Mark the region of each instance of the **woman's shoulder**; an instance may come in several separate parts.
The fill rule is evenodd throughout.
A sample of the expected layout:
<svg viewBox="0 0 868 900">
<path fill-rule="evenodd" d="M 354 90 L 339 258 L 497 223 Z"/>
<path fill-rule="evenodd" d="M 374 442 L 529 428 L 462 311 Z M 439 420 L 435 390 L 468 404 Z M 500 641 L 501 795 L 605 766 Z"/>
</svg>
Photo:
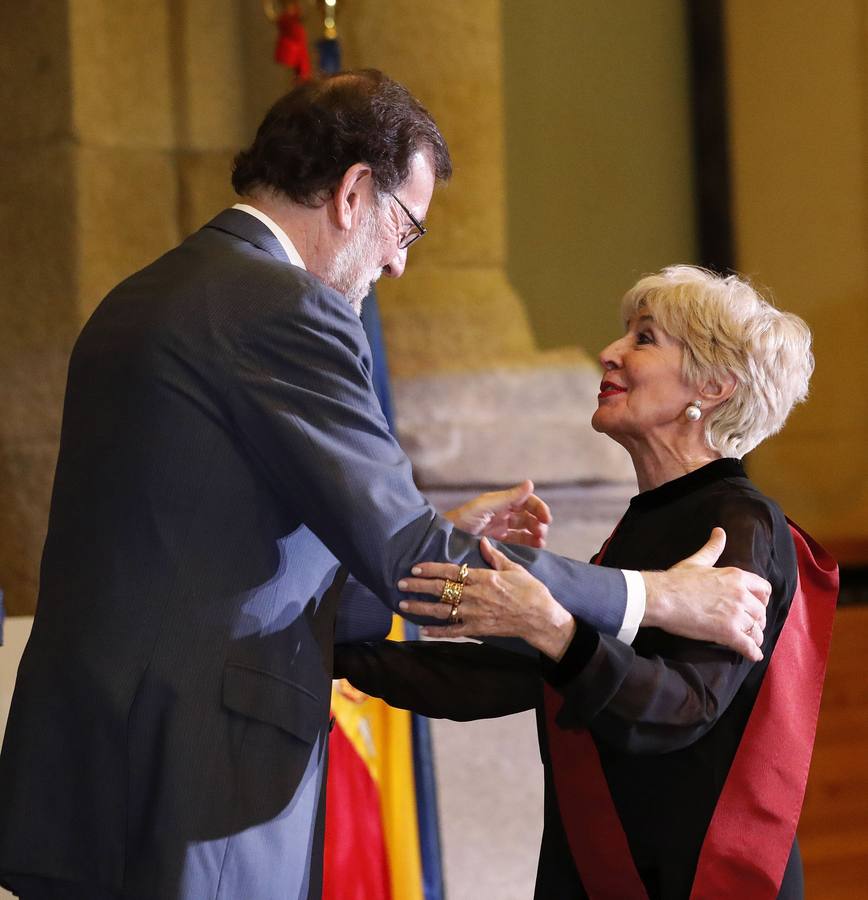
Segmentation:
<svg viewBox="0 0 868 900">
<path fill-rule="evenodd" d="M 787 527 L 785 515 L 777 502 L 772 498 L 765 494 L 747 477 L 730 477 L 718 481 L 708 487 L 698 499 L 701 509 L 724 516 L 728 519 L 741 520 L 755 520 L 770 530 L 774 528 Z"/>
<path fill-rule="evenodd" d="M 764 493 L 746 477 L 720 480 L 701 498 L 702 517 L 727 531 L 727 543 L 722 560 L 723 564 L 738 565 L 769 577 L 772 570 L 780 568 L 785 573 L 795 570 L 795 554 L 792 536 L 785 514 L 777 502 Z"/>
</svg>

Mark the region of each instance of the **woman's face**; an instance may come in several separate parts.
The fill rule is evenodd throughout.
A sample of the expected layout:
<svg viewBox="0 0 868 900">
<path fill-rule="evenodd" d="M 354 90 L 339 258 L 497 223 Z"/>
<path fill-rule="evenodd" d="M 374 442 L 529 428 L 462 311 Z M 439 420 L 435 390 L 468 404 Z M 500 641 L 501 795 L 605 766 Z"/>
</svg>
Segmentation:
<svg viewBox="0 0 868 900">
<path fill-rule="evenodd" d="M 655 437 L 676 437 L 685 430 L 685 409 L 697 396 L 696 388 L 685 381 L 682 372 L 682 344 L 659 327 L 646 309 L 640 309 L 629 321 L 625 335 L 604 349 L 599 358 L 604 370 L 598 401 L 598 408 L 591 419 L 594 429 L 620 441 L 624 439 L 631 443 L 651 440 Z"/>
</svg>

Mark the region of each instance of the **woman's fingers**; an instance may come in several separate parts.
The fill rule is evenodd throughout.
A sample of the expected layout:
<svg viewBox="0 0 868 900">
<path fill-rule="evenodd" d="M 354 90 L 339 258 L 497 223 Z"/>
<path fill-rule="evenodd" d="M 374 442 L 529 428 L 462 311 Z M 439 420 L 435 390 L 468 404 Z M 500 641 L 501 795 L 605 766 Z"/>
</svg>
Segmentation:
<svg viewBox="0 0 868 900">
<path fill-rule="evenodd" d="M 399 580 L 398 585 L 399 590 L 409 593 L 416 594 L 424 594 L 439 597 L 442 595 L 445 585 L 444 579 L 436 578 L 407 578 Z"/>
<path fill-rule="evenodd" d="M 498 550 L 489 542 L 487 538 L 483 538 L 480 542 L 480 548 L 481 554 L 485 560 L 494 570 L 501 571 L 522 568 L 507 558 L 503 553 Z"/>
<path fill-rule="evenodd" d="M 425 636 L 439 639 L 448 638 L 474 636 L 473 629 L 465 625 L 448 625 L 444 626 L 425 626 L 420 629 L 421 634 Z"/>
<path fill-rule="evenodd" d="M 407 613 L 428 618 L 443 619 L 447 619 L 451 612 L 451 605 L 438 602 L 433 602 L 409 600 L 400 602 L 399 607 L 403 613 Z"/>
<path fill-rule="evenodd" d="M 458 576 L 459 566 L 455 564 L 428 562 L 422 562 L 414 565 L 412 569 L 412 575 L 421 578 L 430 579 L 432 578 L 456 580 Z"/>
</svg>

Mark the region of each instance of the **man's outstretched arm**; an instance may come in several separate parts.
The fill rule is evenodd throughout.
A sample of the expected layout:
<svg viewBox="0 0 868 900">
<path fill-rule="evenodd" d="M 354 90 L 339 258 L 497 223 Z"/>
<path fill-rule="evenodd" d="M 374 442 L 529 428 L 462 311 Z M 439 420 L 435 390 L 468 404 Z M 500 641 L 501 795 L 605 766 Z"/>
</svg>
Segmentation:
<svg viewBox="0 0 868 900">
<path fill-rule="evenodd" d="M 760 660 L 766 606 L 770 595 L 770 585 L 759 576 L 733 567 L 713 568 L 725 545 L 725 532 L 717 527 L 705 547 L 666 571 L 640 573 L 646 589 L 645 611 L 640 624 L 655 627 L 689 638 L 717 643 L 732 649 L 751 660 Z M 554 659 L 558 659 L 576 632 L 574 614 L 564 607 L 540 580 L 483 542 L 483 554 L 493 569 L 472 569 L 462 592 L 460 625 L 425 628 L 424 633 L 436 637 L 483 636 L 520 636 Z M 445 579 L 456 579 L 458 566 L 440 563 L 422 563 L 413 568 L 413 577 L 402 579 L 398 588 L 411 593 L 441 596 Z M 400 605 L 403 612 L 444 620 L 449 616 L 451 606 L 437 602 L 408 601 Z"/>
</svg>

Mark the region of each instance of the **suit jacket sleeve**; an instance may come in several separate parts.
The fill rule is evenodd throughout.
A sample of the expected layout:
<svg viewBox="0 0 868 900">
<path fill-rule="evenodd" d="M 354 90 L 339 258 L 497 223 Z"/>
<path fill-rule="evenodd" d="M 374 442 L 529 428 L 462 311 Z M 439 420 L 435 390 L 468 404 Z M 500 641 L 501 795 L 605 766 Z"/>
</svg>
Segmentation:
<svg viewBox="0 0 868 900">
<path fill-rule="evenodd" d="M 221 372 L 230 418 L 250 458 L 298 516 L 349 569 L 355 577 L 395 609 L 402 597 L 395 584 L 419 560 L 439 560 L 484 566 L 476 540 L 441 518 L 414 486 L 410 463 L 390 434 L 372 388 L 370 352 L 360 321 L 344 298 L 294 267 L 275 264 L 244 284 L 236 285 L 231 314 L 213 325 L 231 363 Z M 503 545 L 504 552 L 546 583 L 572 613 L 606 634 L 616 634 L 623 621 L 627 592 L 622 574 L 528 548 Z"/>
<path fill-rule="evenodd" d="M 382 640 L 389 634 L 392 624 L 392 610 L 388 607 L 374 594 L 351 575 L 342 587 L 336 614 L 335 631 L 335 644 Z"/>
</svg>

